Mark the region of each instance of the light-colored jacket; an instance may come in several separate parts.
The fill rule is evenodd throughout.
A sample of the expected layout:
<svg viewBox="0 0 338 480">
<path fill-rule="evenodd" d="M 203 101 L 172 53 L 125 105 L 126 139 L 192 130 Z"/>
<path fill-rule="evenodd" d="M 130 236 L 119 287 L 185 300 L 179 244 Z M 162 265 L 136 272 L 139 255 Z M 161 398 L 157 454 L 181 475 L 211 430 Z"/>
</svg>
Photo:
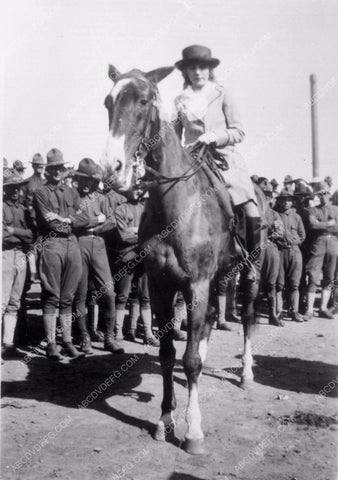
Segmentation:
<svg viewBox="0 0 338 480">
<path fill-rule="evenodd" d="M 253 186 L 244 161 L 241 155 L 236 148 L 236 144 L 242 142 L 245 136 L 239 115 L 233 99 L 223 87 L 213 82 L 208 82 L 201 92 L 195 92 L 188 86 L 175 100 L 175 116 L 173 123 L 178 134 L 183 141 L 183 145 L 187 147 L 196 142 L 203 133 L 214 133 L 217 139 L 216 143 L 217 149 L 223 156 L 229 165 L 229 170 L 221 172 L 234 205 L 243 204 L 251 200 L 257 204 Z"/>
<path fill-rule="evenodd" d="M 204 133 L 209 133 L 213 132 L 217 138 L 217 149 L 223 153 L 226 158 L 234 152 L 236 144 L 242 142 L 245 136 L 240 118 L 234 102 L 231 96 L 222 86 L 212 82 L 208 82 L 202 95 L 195 94 L 190 87 L 184 90 L 175 100 L 175 114 L 178 119 L 174 122 L 177 127 L 177 132 L 183 140 L 184 146 L 188 146 L 197 141 L 198 137 Z"/>
</svg>

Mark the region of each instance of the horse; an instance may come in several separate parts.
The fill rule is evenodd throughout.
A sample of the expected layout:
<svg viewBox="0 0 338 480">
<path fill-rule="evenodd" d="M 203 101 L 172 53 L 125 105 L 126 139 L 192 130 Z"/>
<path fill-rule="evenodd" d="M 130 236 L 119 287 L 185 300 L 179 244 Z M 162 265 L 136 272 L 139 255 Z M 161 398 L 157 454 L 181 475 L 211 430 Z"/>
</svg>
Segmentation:
<svg viewBox="0 0 338 480">
<path fill-rule="evenodd" d="M 187 426 L 184 447 L 187 452 L 193 454 L 203 454 L 205 449 L 198 395 L 198 386 L 203 364 L 206 358 L 208 342 L 214 320 L 215 306 L 215 288 L 218 277 L 229 269 L 238 258 L 232 232 L 234 215 L 227 189 L 215 172 L 203 160 L 203 155 L 191 156 L 182 146 L 173 124 L 163 116 L 157 84 L 173 71 L 173 67 L 164 67 L 145 73 L 136 69 L 123 74 L 110 64 L 108 73 L 114 84 L 104 103 L 108 111 L 109 133 L 105 151 L 101 164 L 105 176 L 119 192 L 126 192 L 138 185 L 144 178 L 149 188 L 149 196 L 139 230 L 140 249 L 148 252 L 144 260 L 148 277 L 151 302 L 161 333 L 159 354 L 163 380 L 163 397 L 160 416 L 154 437 L 158 440 L 166 440 L 166 434 L 172 433 L 175 425 L 174 416 L 176 405 L 173 376 L 175 353 L 172 331 L 174 297 L 178 291 L 182 292 L 187 306 L 187 340 L 183 363 L 188 385 L 189 395 L 186 417 Z M 245 388 L 253 383 L 251 344 L 251 328 L 254 323 L 254 301 L 258 292 L 257 282 L 246 282 L 243 298 L 242 321 L 244 329 L 244 349 L 241 385 Z"/>
</svg>

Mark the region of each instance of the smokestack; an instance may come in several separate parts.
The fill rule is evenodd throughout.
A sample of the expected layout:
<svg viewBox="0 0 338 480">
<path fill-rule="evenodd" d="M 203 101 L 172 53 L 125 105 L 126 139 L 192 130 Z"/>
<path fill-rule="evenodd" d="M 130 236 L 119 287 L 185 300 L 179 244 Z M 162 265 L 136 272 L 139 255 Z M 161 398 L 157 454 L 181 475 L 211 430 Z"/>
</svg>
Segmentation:
<svg viewBox="0 0 338 480">
<path fill-rule="evenodd" d="M 315 74 L 311 74 L 310 77 L 311 111 L 311 121 L 312 143 L 312 171 L 313 177 L 319 177 L 319 167 L 318 144 L 318 120 L 317 97 L 317 78 Z"/>
</svg>

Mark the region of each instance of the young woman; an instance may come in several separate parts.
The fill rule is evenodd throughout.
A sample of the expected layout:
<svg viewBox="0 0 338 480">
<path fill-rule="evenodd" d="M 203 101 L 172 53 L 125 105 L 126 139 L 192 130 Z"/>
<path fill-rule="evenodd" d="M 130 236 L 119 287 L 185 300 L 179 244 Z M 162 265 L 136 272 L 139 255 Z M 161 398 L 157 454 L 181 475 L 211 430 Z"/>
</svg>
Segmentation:
<svg viewBox="0 0 338 480">
<path fill-rule="evenodd" d="M 194 45 L 184 49 L 182 53 L 183 58 L 174 65 L 182 72 L 184 79 L 184 90 L 175 100 L 176 130 L 186 148 L 198 142 L 208 144 L 212 144 L 228 163 L 229 170 L 221 170 L 234 206 L 243 206 L 246 215 L 247 247 L 249 253 L 256 249 L 260 243 L 260 228 L 261 224 L 253 185 L 242 157 L 236 149 L 236 144 L 243 141 L 245 134 L 235 105 L 232 99 L 224 88 L 215 82 L 213 69 L 221 62 L 217 59 L 212 57 L 210 49 L 204 46 Z"/>
</svg>

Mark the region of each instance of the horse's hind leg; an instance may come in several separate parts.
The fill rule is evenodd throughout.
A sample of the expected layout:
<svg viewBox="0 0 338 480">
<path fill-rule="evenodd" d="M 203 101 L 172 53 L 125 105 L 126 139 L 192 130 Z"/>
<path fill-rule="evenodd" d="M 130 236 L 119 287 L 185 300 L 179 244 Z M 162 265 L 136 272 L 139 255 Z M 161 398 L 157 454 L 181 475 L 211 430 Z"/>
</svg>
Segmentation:
<svg viewBox="0 0 338 480">
<path fill-rule="evenodd" d="M 165 441 L 167 435 L 173 434 L 175 425 L 173 416 L 176 405 L 176 399 L 174 390 L 173 371 L 175 363 L 175 355 L 176 351 L 173 342 L 173 329 L 174 325 L 173 314 L 173 298 L 175 293 L 168 290 L 160 290 L 149 278 L 149 285 L 152 302 L 152 307 L 157 319 L 159 330 L 157 335 L 160 340 L 160 346 L 159 353 L 163 382 L 163 398 L 161 406 L 161 416 L 155 431 L 154 438 L 159 441 Z"/>
<path fill-rule="evenodd" d="M 186 414 L 186 420 L 188 424 L 188 429 L 185 438 L 185 448 L 188 453 L 195 454 L 205 453 L 204 444 L 204 436 L 201 427 L 201 415 L 198 396 L 198 384 L 203 364 L 206 357 L 210 326 L 206 329 L 205 318 L 208 304 L 209 288 L 209 281 L 204 281 L 193 285 L 190 294 L 185 294 L 185 299 L 187 303 L 188 319 L 188 337 L 186 349 L 183 358 L 183 363 L 188 382 L 189 394 L 189 399 Z"/>
</svg>

